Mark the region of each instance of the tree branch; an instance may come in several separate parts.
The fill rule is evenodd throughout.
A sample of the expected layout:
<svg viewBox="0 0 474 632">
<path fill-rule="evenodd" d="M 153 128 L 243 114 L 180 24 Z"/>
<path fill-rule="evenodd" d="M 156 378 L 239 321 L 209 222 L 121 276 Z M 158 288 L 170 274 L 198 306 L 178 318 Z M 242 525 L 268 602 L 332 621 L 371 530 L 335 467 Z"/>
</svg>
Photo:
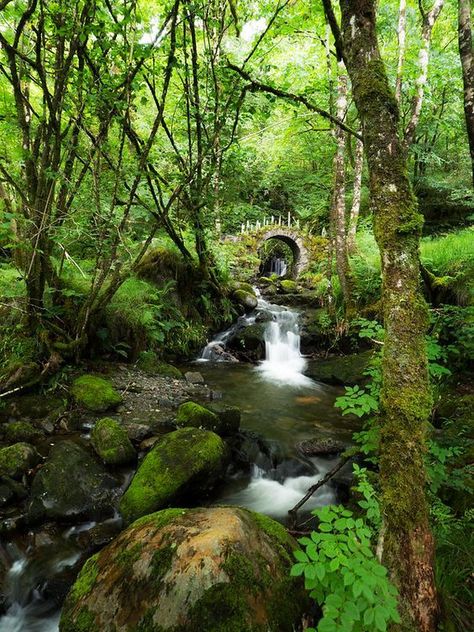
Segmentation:
<svg viewBox="0 0 474 632">
<path fill-rule="evenodd" d="M 266 92 L 291 101 L 305 105 L 306 108 L 316 113 L 330 121 L 335 125 L 362 141 L 362 136 L 339 119 L 307 100 L 304 96 L 293 94 L 257 81 L 253 79 L 248 73 L 232 63 L 228 63 L 228 67 L 238 73 L 242 78 L 246 79 L 249 83 L 247 90 L 253 92 L 257 91 Z"/>
</svg>

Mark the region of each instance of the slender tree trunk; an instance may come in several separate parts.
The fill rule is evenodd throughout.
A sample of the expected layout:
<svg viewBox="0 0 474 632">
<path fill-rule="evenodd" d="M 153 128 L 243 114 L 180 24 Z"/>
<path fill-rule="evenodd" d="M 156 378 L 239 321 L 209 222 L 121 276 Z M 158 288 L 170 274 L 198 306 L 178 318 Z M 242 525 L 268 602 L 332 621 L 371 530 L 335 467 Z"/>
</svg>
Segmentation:
<svg viewBox="0 0 474 632">
<path fill-rule="evenodd" d="M 423 14 L 423 19 L 421 39 L 421 44 L 419 52 L 419 74 L 416 83 L 416 92 L 412 102 L 411 116 L 405 131 L 405 150 L 408 151 L 413 142 L 420 117 L 424 98 L 424 93 L 428 75 L 429 58 L 432 32 L 434 25 L 439 16 L 444 4 L 444 0 L 435 0 L 434 4 L 429 12 Z"/>
<path fill-rule="evenodd" d="M 399 135 L 399 110 L 380 55 L 376 31 L 375 0 L 340 0 L 343 34 L 334 28 L 338 50 L 344 57 L 352 83 L 354 99 L 362 122 L 364 146 L 369 168 L 371 199 L 374 215 L 374 231 L 381 255 L 383 284 L 382 294 L 385 329 L 386 333 L 382 369 L 380 467 L 383 512 L 386 529 L 383 557 L 400 592 L 404 631 L 435 632 L 437 617 L 437 603 L 433 569 L 433 540 L 428 523 L 428 508 L 424 491 L 426 480 L 424 461 L 427 426 L 431 405 L 424 334 L 428 323 L 428 311 L 420 289 L 419 268 L 419 244 L 423 220 L 420 214 L 407 176 L 406 153 Z M 326 12 L 332 11 L 330 3 L 325 1 Z"/>
<path fill-rule="evenodd" d="M 352 303 L 351 277 L 349 264 L 346 234 L 345 173 L 345 153 L 346 135 L 344 130 L 337 125 L 333 133 L 336 140 L 336 150 L 333 161 L 334 183 L 331 214 L 333 222 L 334 247 L 337 273 L 341 287 L 346 312 L 350 310 Z M 339 62 L 338 67 L 337 96 L 336 109 L 338 120 L 344 120 L 347 112 L 347 77 L 343 62 Z"/>
<path fill-rule="evenodd" d="M 459 47 L 462 69 L 464 89 L 464 109 L 468 139 L 470 150 L 473 186 L 474 186 L 474 58 L 472 40 L 471 0 L 459 0 L 458 7 L 458 31 Z"/>
<path fill-rule="evenodd" d="M 402 92 L 403 76 L 403 70 L 406 47 L 406 0 L 400 0 L 399 9 L 399 17 L 397 33 L 398 35 L 398 57 L 397 74 L 395 92 L 395 98 L 400 105 Z"/>
<path fill-rule="evenodd" d="M 348 252 L 351 253 L 355 251 L 356 242 L 355 241 L 361 201 L 362 179 L 364 150 L 363 141 L 359 139 L 356 139 L 356 143 L 354 167 L 354 173 L 353 196 L 349 219 L 349 223 L 347 243 Z"/>
</svg>

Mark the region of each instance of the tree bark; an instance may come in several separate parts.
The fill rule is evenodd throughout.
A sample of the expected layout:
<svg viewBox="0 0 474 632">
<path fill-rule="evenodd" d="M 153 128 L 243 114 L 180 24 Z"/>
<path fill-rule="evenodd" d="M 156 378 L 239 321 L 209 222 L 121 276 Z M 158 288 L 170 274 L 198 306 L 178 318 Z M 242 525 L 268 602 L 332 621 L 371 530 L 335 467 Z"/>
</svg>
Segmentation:
<svg viewBox="0 0 474 632">
<path fill-rule="evenodd" d="M 380 250 L 383 282 L 382 295 L 385 330 L 385 340 L 382 366 L 380 468 L 383 513 L 386 526 L 384 559 L 399 590 L 404 630 L 435 632 L 437 617 L 437 603 L 433 569 L 433 543 L 428 520 L 428 509 L 424 489 L 426 481 L 424 460 L 427 426 L 431 405 L 424 334 L 428 323 L 428 311 L 420 290 L 419 267 L 419 244 L 423 220 L 420 214 L 407 176 L 406 153 L 399 135 L 399 110 L 380 55 L 376 31 L 375 0 L 340 0 L 342 19 L 342 33 L 336 33 L 336 41 L 342 42 L 342 51 L 352 83 L 353 94 L 362 124 L 364 145 L 369 169 L 371 199 L 374 216 L 374 232 Z M 330 2 L 324 0 L 326 11 Z"/>
<path fill-rule="evenodd" d="M 346 312 L 350 311 L 352 304 L 352 287 L 346 236 L 345 171 L 345 153 L 346 135 L 343 129 L 337 125 L 334 131 L 334 135 L 336 142 L 336 150 L 333 161 L 334 180 L 332 201 L 331 216 L 333 226 L 334 246 L 337 273 L 341 287 Z M 347 112 L 347 77 L 343 62 L 339 62 L 338 69 L 336 112 L 338 120 L 344 120 Z"/>
<path fill-rule="evenodd" d="M 473 186 L 474 188 L 474 58 L 472 40 L 471 0 L 459 0 L 458 7 L 458 31 L 459 51 L 461 60 L 464 89 L 464 110 L 470 151 Z"/>
<path fill-rule="evenodd" d="M 356 234 L 361 202 L 362 179 L 363 167 L 364 148 L 362 140 L 357 139 L 355 153 L 354 172 L 353 196 L 349 219 L 349 224 L 347 242 L 348 254 L 355 252 L 356 241 Z"/>
</svg>

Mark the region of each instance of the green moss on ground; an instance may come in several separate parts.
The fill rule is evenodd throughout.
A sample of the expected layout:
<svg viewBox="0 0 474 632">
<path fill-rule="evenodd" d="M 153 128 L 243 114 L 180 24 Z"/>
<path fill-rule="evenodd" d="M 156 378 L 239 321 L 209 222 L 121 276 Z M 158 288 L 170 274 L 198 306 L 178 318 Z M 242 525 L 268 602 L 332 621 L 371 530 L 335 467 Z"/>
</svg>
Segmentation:
<svg viewBox="0 0 474 632">
<path fill-rule="evenodd" d="M 83 375 L 73 381 L 71 389 L 71 393 L 76 403 L 94 412 L 103 412 L 116 407 L 122 402 L 122 397 L 114 388 L 110 381 L 101 377 L 90 375 Z"/>
<path fill-rule="evenodd" d="M 91 442 L 97 453 L 106 464 L 117 465 L 128 463 L 136 459 L 136 452 L 129 438 L 125 429 L 116 420 L 109 418 L 103 418 L 98 421 L 92 431 L 91 436 Z"/>
<path fill-rule="evenodd" d="M 150 350 L 141 352 L 137 361 L 137 367 L 146 372 L 151 374 L 174 378 L 182 380 L 183 376 L 180 370 L 174 366 L 168 363 L 160 361 L 156 353 Z"/>
</svg>

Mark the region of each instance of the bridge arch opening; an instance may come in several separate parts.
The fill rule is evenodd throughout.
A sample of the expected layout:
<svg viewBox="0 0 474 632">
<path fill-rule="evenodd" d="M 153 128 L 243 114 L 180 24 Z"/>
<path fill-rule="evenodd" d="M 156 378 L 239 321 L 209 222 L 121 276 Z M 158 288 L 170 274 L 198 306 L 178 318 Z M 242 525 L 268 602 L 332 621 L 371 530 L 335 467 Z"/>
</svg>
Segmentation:
<svg viewBox="0 0 474 632">
<path fill-rule="evenodd" d="M 280 277 L 288 277 L 293 278 L 297 276 L 298 272 L 298 265 L 300 261 L 301 253 L 300 248 L 296 241 L 290 237 L 285 235 L 269 236 L 261 242 L 258 252 L 261 261 L 260 272 L 261 276 L 271 276 L 273 273 Z"/>
</svg>

